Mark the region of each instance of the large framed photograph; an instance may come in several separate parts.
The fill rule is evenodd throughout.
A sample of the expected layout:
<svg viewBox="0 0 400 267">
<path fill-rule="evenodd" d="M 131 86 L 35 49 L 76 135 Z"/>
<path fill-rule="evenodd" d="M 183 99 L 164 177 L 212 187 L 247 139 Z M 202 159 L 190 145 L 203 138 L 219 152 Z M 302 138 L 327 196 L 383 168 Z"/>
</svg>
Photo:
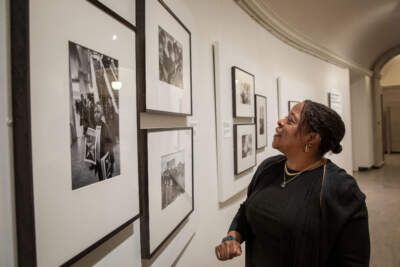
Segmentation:
<svg viewBox="0 0 400 267">
<path fill-rule="evenodd" d="M 145 51 L 146 89 L 145 94 L 146 104 L 145 108 L 146 112 L 167 113 L 186 116 L 192 114 L 192 79 L 191 56 L 191 32 L 163 1 L 159 0 L 147 0 L 144 5 L 145 11 Z"/>
<path fill-rule="evenodd" d="M 240 174 L 245 171 L 255 166 L 256 166 L 256 152 L 255 137 L 256 139 L 255 132 L 255 124 L 235 124 L 234 127 L 234 155 L 235 175 Z"/>
<path fill-rule="evenodd" d="M 250 118 L 254 117 L 254 106 L 255 108 L 254 97 L 255 79 L 254 75 L 234 66 L 231 70 L 232 74 L 233 102 L 233 116 L 236 117 L 250 117 Z"/>
<path fill-rule="evenodd" d="M 256 124 L 256 145 L 257 149 L 261 149 L 267 145 L 267 98 L 264 96 L 255 94 L 255 102 L 256 112 L 255 110 L 256 118 L 255 116 Z"/>
<path fill-rule="evenodd" d="M 29 18 L 20 10 L 29 7 L 27 1 L 16 0 L 14 5 L 20 8 L 12 10 L 12 26 L 16 31 L 11 43 L 15 49 L 12 56 L 13 86 L 13 114 L 17 117 L 14 134 L 15 143 L 14 152 L 19 161 L 15 163 L 16 197 L 19 266 L 69 266 L 125 228 L 139 217 L 139 203 L 137 134 L 136 107 L 136 77 L 135 32 L 87 1 L 58 1 L 46 0 L 31 2 L 29 8 Z"/>
<path fill-rule="evenodd" d="M 150 258 L 194 210 L 193 181 L 193 153 L 192 128 L 178 128 L 176 129 L 161 129 L 147 130 L 147 169 L 146 186 L 141 186 L 142 194 L 142 205 L 143 215 L 141 219 L 142 258 Z"/>
</svg>

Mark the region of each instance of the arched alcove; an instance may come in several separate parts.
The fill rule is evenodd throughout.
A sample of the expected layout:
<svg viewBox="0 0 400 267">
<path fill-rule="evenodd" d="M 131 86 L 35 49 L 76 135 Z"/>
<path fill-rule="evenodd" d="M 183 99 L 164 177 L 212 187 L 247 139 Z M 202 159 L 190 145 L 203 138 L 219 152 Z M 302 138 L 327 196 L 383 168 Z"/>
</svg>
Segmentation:
<svg viewBox="0 0 400 267">
<path fill-rule="evenodd" d="M 384 66 L 392 59 L 400 54 L 400 44 L 384 52 L 377 60 L 376 60 L 371 69 L 373 70 L 372 82 L 372 86 L 374 94 L 374 98 L 373 102 L 374 108 L 374 156 L 374 166 L 378 167 L 382 166 L 384 162 L 384 151 L 383 144 L 384 146 L 383 137 L 383 127 L 382 123 L 383 117 L 383 98 L 381 82 L 381 72 Z"/>
</svg>

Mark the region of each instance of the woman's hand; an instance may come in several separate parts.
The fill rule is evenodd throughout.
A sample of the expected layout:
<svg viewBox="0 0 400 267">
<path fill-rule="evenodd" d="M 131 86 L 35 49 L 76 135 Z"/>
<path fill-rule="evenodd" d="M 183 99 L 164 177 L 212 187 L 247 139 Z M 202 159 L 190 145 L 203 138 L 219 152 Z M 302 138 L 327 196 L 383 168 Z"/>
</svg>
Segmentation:
<svg viewBox="0 0 400 267">
<path fill-rule="evenodd" d="M 231 241 L 227 241 L 223 242 L 215 248 L 216 257 L 220 260 L 224 261 L 227 260 L 231 259 L 242 254 L 241 247 L 240 243 L 238 241 L 234 240 L 229 240 Z"/>
</svg>

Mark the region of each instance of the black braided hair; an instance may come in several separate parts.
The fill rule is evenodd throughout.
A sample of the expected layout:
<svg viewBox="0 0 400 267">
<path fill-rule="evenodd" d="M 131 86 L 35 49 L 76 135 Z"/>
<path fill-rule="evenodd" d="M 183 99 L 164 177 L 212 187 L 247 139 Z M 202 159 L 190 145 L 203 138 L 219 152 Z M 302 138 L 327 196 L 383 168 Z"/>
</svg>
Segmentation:
<svg viewBox="0 0 400 267">
<path fill-rule="evenodd" d="M 300 130 L 305 129 L 309 132 L 314 132 L 319 134 L 321 138 L 321 143 L 319 147 L 319 150 L 322 156 L 329 151 L 331 151 L 336 154 L 340 153 L 342 151 L 342 147 L 340 143 L 343 138 L 345 134 L 345 126 L 343 121 L 338 113 L 332 109 L 326 106 L 316 102 L 309 100 L 305 100 L 301 115 L 300 126 Z"/>
</svg>

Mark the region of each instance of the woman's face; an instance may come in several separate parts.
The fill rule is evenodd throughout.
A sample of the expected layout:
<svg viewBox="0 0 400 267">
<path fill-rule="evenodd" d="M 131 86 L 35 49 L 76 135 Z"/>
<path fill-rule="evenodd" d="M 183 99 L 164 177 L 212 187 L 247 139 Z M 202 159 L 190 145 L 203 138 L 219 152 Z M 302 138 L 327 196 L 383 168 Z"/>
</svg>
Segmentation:
<svg viewBox="0 0 400 267">
<path fill-rule="evenodd" d="M 296 153 L 300 151 L 304 151 L 304 142 L 299 130 L 299 126 L 301 115 L 302 110 L 304 105 L 304 101 L 295 105 L 290 112 L 288 116 L 282 119 L 278 120 L 276 129 L 276 133 L 273 139 L 272 147 L 287 155 L 291 153 Z"/>
</svg>

